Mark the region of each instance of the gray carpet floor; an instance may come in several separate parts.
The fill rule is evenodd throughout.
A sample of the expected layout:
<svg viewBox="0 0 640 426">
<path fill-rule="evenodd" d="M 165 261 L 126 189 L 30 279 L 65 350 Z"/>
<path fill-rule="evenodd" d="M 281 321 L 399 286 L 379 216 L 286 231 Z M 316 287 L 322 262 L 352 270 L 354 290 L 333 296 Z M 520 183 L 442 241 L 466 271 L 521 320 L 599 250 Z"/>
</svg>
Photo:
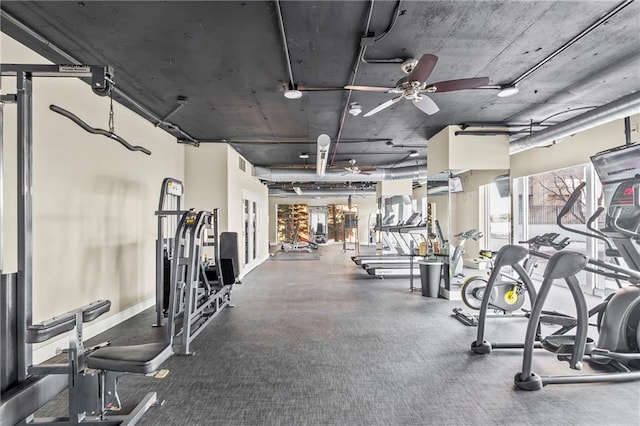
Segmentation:
<svg viewBox="0 0 640 426">
<path fill-rule="evenodd" d="M 451 316 L 451 310 L 462 303 L 424 297 L 418 292 L 410 293 L 408 279 L 375 279 L 354 264 L 339 245 L 321 246 L 321 261 L 265 262 L 252 272 L 233 291 L 234 308 L 227 309 L 193 342 L 194 356 L 170 358 L 163 367 L 171 370 L 167 378 L 127 377 L 120 384 L 122 400 L 134 401 L 153 389 L 167 402 L 161 407 L 152 407 L 142 420 L 145 425 L 563 425 L 640 425 L 640 383 L 548 386 L 536 393 L 514 390 L 513 377 L 520 369 L 521 357 L 518 351 L 497 352 L 483 356 L 468 351 L 477 329 L 462 325 Z M 92 340 L 112 339 L 115 344 L 142 343 L 161 338 L 162 330 L 152 328 L 153 312 L 148 311 Z M 527 324 L 523 319 L 495 320 L 489 324 L 488 334 L 499 340 L 518 340 Z M 572 374 L 565 363 L 558 362 L 552 354 L 542 352 L 534 360 L 534 371 L 547 374 Z M 54 411 L 60 409 L 62 397 L 47 408 Z"/>
</svg>

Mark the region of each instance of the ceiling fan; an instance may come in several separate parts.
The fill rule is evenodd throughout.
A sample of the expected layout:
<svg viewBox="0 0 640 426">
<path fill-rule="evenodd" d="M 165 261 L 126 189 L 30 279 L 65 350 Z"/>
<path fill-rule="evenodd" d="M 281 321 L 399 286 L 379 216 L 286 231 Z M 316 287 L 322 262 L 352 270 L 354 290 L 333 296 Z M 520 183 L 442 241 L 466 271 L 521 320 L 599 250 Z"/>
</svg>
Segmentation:
<svg viewBox="0 0 640 426">
<path fill-rule="evenodd" d="M 408 76 L 401 79 L 396 83 L 396 87 L 384 87 L 349 85 L 344 89 L 360 91 L 394 93 L 401 95 L 384 102 L 362 116 L 368 117 L 404 99 L 411 100 L 416 107 L 428 115 L 434 114 L 440 110 L 435 102 L 423 93 L 447 92 L 475 88 L 489 84 L 489 77 L 484 77 L 450 80 L 427 84 L 426 81 L 431 74 L 438 60 L 437 56 L 429 54 L 424 54 L 419 61 L 413 60 L 405 61 L 402 65 L 403 71 L 407 72 Z"/>
<path fill-rule="evenodd" d="M 356 166 L 356 160 L 354 159 L 350 159 L 349 162 L 349 166 L 343 168 L 347 171 L 343 175 L 351 174 L 355 174 L 370 175 L 371 173 L 367 171 L 365 171 Z"/>
</svg>

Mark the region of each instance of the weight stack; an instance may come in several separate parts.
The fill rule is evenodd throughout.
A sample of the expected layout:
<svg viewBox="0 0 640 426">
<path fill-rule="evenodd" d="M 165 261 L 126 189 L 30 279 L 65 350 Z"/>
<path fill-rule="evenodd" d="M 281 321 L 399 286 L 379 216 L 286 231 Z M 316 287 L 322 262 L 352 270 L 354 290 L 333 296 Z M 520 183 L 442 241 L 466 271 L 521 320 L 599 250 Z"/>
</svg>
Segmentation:
<svg viewBox="0 0 640 426">
<path fill-rule="evenodd" d="M 235 283 L 239 275 L 239 262 L 238 239 L 238 232 L 222 232 L 220 235 L 220 266 L 224 285 L 229 285 Z"/>
</svg>

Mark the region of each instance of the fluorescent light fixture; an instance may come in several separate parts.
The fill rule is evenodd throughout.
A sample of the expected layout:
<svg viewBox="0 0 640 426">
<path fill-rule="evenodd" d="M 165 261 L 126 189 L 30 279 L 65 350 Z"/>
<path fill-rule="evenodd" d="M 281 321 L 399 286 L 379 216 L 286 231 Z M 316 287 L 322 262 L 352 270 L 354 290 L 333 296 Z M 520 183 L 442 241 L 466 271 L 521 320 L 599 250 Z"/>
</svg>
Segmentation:
<svg viewBox="0 0 640 426">
<path fill-rule="evenodd" d="M 300 188 L 296 186 L 294 187 L 293 188 L 294 192 L 298 195 L 299 195 L 299 196 L 303 194 Z"/>
<path fill-rule="evenodd" d="M 300 159 L 307 159 L 309 158 L 309 154 L 307 153 L 301 153 L 299 156 Z"/>
<path fill-rule="evenodd" d="M 325 173 L 328 157 L 329 148 L 331 141 L 329 136 L 325 134 L 321 134 L 317 139 L 317 176 L 324 177 Z"/>
<path fill-rule="evenodd" d="M 507 97 L 515 95 L 519 93 L 519 89 L 515 86 L 509 85 L 504 85 L 506 86 L 501 86 L 501 90 L 498 92 L 497 96 L 500 97 Z"/>
<path fill-rule="evenodd" d="M 293 100 L 298 99 L 300 99 L 302 96 L 302 92 L 298 90 L 294 89 L 289 89 L 284 92 L 284 94 L 285 98 Z"/>
<path fill-rule="evenodd" d="M 409 157 L 418 157 L 419 155 L 420 154 L 416 151 L 410 151 L 409 153 Z"/>
</svg>

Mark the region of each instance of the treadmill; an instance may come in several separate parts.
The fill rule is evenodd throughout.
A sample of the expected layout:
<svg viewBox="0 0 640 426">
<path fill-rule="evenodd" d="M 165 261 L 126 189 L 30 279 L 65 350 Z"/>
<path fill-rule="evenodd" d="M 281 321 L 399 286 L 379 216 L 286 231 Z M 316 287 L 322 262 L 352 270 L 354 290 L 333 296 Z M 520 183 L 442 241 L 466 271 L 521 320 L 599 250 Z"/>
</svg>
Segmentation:
<svg viewBox="0 0 640 426">
<path fill-rule="evenodd" d="M 368 255 L 354 256 L 351 258 L 356 264 L 364 267 L 373 263 L 396 263 L 409 262 L 410 250 L 410 244 L 400 235 L 403 229 L 417 229 L 421 219 L 420 213 L 413 213 L 407 220 L 404 225 L 387 226 L 383 226 L 380 230 L 385 233 L 383 237 L 387 246 L 396 248 L 397 254 Z"/>
<path fill-rule="evenodd" d="M 390 276 L 408 276 L 412 274 L 419 275 L 419 267 L 416 259 L 412 259 L 416 256 L 410 256 L 410 251 L 407 249 L 407 254 L 403 256 L 392 258 L 379 258 L 360 262 L 369 275 L 381 277 Z M 406 237 L 413 239 L 417 244 L 413 246 L 417 248 L 420 241 L 415 236 L 419 236 L 423 241 L 427 241 L 427 235 L 428 231 L 427 227 L 422 224 L 411 226 L 399 226 L 389 230 L 399 237 L 399 239 L 404 241 L 407 246 Z M 410 267 L 413 262 L 413 268 Z"/>
</svg>

